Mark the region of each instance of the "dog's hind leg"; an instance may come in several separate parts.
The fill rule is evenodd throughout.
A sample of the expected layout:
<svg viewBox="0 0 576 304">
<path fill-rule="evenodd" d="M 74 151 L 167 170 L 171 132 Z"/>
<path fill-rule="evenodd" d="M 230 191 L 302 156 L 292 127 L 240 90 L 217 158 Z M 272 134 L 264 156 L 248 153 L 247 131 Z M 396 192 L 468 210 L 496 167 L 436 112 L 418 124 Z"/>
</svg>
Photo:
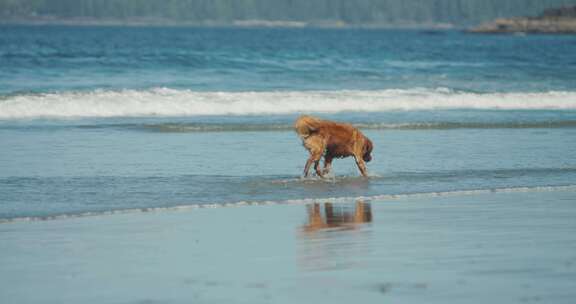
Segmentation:
<svg viewBox="0 0 576 304">
<path fill-rule="evenodd" d="M 305 176 L 303 177 L 308 177 L 310 167 L 314 162 L 314 168 L 317 174 L 318 174 L 319 170 L 318 167 L 319 161 L 319 157 L 317 158 L 313 155 L 311 155 L 308 159 L 305 165 L 303 175 Z M 322 176 L 320 173 L 319 176 Z"/>
<path fill-rule="evenodd" d="M 316 173 L 319 177 L 323 177 L 323 173 L 320 169 L 319 167 L 320 159 L 319 159 L 315 161 L 315 165 L 314 168 Z"/>
<path fill-rule="evenodd" d="M 324 167 L 322 173 L 324 175 L 329 173 L 332 167 L 332 163 L 333 157 L 330 155 L 326 155 L 325 158 L 324 163 Z"/>
<path fill-rule="evenodd" d="M 325 144 L 322 138 L 313 136 L 307 138 L 304 142 L 304 146 L 307 148 L 310 153 L 310 155 L 306 163 L 304 170 L 304 177 L 307 177 L 309 172 L 310 167 L 314 162 L 314 168 L 318 176 L 322 177 L 322 173 L 319 169 L 319 162 L 324 152 L 325 148 Z"/>
<path fill-rule="evenodd" d="M 319 169 L 319 163 L 322 156 L 322 153 L 315 153 L 311 152 L 310 156 L 307 161 L 304 170 L 303 175 L 304 173 L 304 177 L 308 177 L 309 169 L 313 162 L 314 164 L 314 168 L 318 176 L 323 177 L 322 173 Z"/>
</svg>

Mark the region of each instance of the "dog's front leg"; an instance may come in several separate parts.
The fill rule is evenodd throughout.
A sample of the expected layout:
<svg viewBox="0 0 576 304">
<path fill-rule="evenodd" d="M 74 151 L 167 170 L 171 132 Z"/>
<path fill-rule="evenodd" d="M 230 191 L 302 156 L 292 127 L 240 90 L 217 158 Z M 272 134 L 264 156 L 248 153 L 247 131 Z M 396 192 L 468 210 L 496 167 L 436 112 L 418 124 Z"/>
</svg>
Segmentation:
<svg viewBox="0 0 576 304">
<path fill-rule="evenodd" d="M 364 161 L 362 158 L 362 157 L 355 156 L 355 160 L 358 167 L 363 177 L 368 177 L 367 169 Z"/>
</svg>

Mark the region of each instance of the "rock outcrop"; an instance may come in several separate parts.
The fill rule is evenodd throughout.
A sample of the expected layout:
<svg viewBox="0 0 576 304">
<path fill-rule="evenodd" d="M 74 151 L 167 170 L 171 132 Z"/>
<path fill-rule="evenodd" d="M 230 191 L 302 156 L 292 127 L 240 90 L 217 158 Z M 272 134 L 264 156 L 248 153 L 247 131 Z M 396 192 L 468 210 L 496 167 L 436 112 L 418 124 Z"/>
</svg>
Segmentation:
<svg viewBox="0 0 576 304">
<path fill-rule="evenodd" d="M 570 34 L 576 34 L 576 6 L 572 6 L 545 10 L 542 14 L 536 17 L 526 17 L 504 18 L 497 19 L 491 22 L 486 23 L 474 28 L 470 29 L 469 32 L 478 33 L 537 33 Z"/>
</svg>

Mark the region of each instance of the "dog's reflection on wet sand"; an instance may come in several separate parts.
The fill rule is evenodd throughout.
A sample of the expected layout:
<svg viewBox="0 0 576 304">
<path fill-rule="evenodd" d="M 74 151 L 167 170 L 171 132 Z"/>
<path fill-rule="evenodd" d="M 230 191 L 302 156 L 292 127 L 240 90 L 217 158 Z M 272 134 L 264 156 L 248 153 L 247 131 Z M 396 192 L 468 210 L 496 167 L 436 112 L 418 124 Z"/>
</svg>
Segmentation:
<svg viewBox="0 0 576 304">
<path fill-rule="evenodd" d="M 299 266 L 308 271 L 321 271 L 353 268 L 358 266 L 361 262 L 359 257 L 366 256 L 370 248 L 372 228 L 368 224 L 372 223 L 372 212 L 371 205 L 362 201 L 358 201 L 353 204 L 317 203 L 306 206 L 306 223 L 299 227 Z"/>
<path fill-rule="evenodd" d="M 305 233 L 312 233 L 316 231 L 327 229 L 355 229 L 359 224 L 370 223 L 372 219 L 371 205 L 360 200 L 355 203 L 353 209 L 351 205 L 327 203 L 322 204 L 316 203 L 307 206 L 308 223 L 302 227 L 302 228 Z"/>
</svg>

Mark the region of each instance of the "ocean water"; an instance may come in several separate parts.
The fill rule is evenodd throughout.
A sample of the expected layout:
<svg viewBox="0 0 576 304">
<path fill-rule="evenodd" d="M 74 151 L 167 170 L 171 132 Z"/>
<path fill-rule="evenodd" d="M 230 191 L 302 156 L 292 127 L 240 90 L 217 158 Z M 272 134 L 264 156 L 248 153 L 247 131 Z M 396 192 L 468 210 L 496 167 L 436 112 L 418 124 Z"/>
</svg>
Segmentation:
<svg viewBox="0 0 576 304">
<path fill-rule="evenodd" d="M 0 221 L 6 221 L 179 208 L 211 207 L 255 203 L 264 204 L 409 196 L 437 196 L 463 193 L 549 191 L 576 187 L 576 36 L 561 35 L 474 35 L 456 31 L 423 31 L 339 29 L 264 29 L 113 27 L 0 26 Z M 327 178 L 300 178 L 307 154 L 291 126 L 297 116 L 304 113 L 355 124 L 375 143 L 372 162 L 368 163 L 370 178 L 361 178 L 352 159 L 334 160 L 334 173 Z"/>
</svg>

